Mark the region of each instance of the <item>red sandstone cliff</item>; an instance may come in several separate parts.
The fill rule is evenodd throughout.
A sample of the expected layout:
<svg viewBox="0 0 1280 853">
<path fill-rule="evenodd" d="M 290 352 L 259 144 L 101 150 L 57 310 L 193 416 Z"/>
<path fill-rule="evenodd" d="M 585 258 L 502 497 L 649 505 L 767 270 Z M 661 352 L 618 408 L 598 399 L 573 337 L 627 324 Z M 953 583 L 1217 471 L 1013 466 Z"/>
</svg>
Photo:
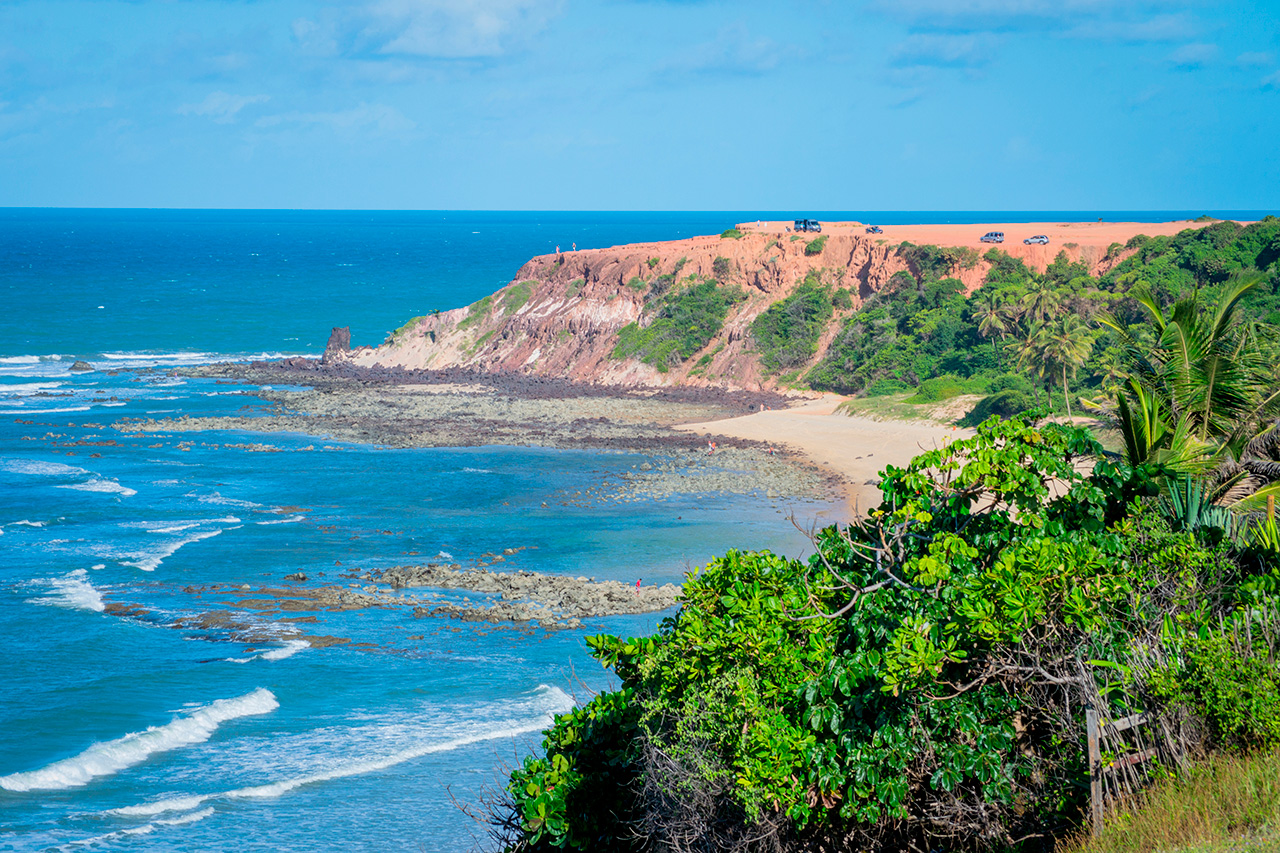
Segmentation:
<svg viewBox="0 0 1280 853">
<path fill-rule="evenodd" d="M 739 239 L 710 236 L 660 243 L 638 244 L 536 257 L 525 264 L 507 287 L 473 305 L 412 320 L 379 347 L 358 349 L 342 357 L 356 364 L 438 369 L 459 366 L 494 372 L 519 372 L 605 384 L 652 386 L 680 384 L 755 389 L 773 387 L 777 380 L 763 371 L 753 351 L 750 323 L 773 303 L 788 296 L 810 271 L 818 271 L 826 283 L 849 290 L 855 310 L 867 296 L 880 290 L 896 272 L 911 269 L 900 247 L 902 241 L 988 249 L 976 239 L 987 230 L 1004 230 L 1009 238 L 1000 248 L 1041 271 L 1062 250 L 1100 276 L 1128 255 L 1115 245 L 1136 234 L 1176 233 L 1191 223 L 1132 224 L 1072 223 L 1045 225 L 886 226 L 882 235 L 868 235 L 859 223 L 824 224 L 825 244 L 819 254 L 806 255 L 805 246 L 815 235 L 789 234 L 782 223 L 751 223 Z M 741 288 L 748 297 L 732 307 L 722 329 L 698 355 L 664 373 L 637 360 L 612 358 L 619 330 L 632 322 L 646 323 L 646 294 L 656 277 L 674 273 L 681 282 L 690 276 L 711 277 Z M 967 262 L 949 271 L 971 291 L 979 286 L 990 266 L 974 252 Z M 818 359 L 851 311 L 838 311 L 819 347 Z M 1052 237 L 1049 245 L 1024 245 L 1021 237 L 1044 233 Z"/>
</svg>

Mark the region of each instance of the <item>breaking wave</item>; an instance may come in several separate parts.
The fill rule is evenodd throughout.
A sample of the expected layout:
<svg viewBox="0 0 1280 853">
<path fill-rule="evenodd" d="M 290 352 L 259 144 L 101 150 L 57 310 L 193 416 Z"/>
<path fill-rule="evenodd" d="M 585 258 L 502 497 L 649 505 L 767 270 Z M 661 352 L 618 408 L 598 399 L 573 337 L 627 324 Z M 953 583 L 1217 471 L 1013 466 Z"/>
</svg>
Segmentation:
<svg viewBox="0 0 1280 853">
<path fill-rule="evenodd" d="M 147 760 L 150 756 L 207 741 L 221 723 L 242 717 L 269 713 L 280 707 L 274 695 L 263 687 L 232 699 L 221 699 L 195 709 L 163 726 L 151 727 L 142 732 L 131 733 L 114 740 L 97 743 L 75 756 L 55 762 L 37 770 L 12 774 L 0 777 L 0 787 L 10 791 L 55 790 L 83 786 L 96 777 L 111 775 Z"/>
</svg>

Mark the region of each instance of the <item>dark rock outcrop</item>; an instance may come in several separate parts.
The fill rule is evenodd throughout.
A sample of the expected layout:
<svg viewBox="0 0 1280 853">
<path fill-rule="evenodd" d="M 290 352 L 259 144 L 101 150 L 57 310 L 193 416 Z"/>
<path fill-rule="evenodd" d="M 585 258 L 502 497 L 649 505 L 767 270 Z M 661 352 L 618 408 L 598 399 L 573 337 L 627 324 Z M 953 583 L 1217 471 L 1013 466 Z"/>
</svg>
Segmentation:
<svg viewBox="0 0 1280 853">
<path fill-rule="evenodd" d="M 333 327 L 320 363 L 329 364 L 336 358 L 349 352 L 351 348 L 350 342 L 351 338 L 350 327 Z"/>
</svg>

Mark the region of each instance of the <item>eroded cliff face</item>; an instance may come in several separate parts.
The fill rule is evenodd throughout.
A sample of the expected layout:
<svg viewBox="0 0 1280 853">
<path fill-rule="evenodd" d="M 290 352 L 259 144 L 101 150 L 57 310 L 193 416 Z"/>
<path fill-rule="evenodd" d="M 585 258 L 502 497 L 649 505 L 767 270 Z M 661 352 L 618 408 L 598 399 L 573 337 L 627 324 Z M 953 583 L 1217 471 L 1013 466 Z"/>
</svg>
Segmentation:
<svg viewBox="0 0 1280 853">
<path fill-rule="evenodd" d="M 861 228 L 830 229 L 820 253 L 805 254 L 813 235 L 749 231 L 736 239 L 711 236 L 668 242 L 631 245 L 535 257 L 524 265 L 507 287 L 471 306 L 413 319 L 377 348 L 362 348 L 336 357 L 363 366 L 401 366 L 409 369 L 463 367 L 488 372 L 516 372 L 622 386 L 709 385 L 731 389 L 774 389 L 779 381 L 760 365 L 749 329 L 752 321 L 773 304 L 787 297 L 813 271 L 825 284 L 849 291 L 853 308 L 837 311 L 821 340 L 816 363 L 847 318 L 870 295 L 883 289 L 896 272 L 913 270 L 899 245 L 861 233 Z M 635 359 L 613 358 L 620 330 L 631 323 L 645 325 L 652 320 L 654 284 L 662 276 L 675 276 L 673 287 L 708 277 L 741 289 L 747 297 L 733 305 L 721 329 L 699 353 L 664 371 Z M 1107 256 L 1095 247 L 1026 246 L 1018 242 L 1000 248 L 1041 270 L 1061 251 L 1089 265 L 1094 275 L 1102 274 L 1126 255 Z M 990 265 L 971 256 L 970 265 L 953 267 L 949 274 L 963 281 L 970 292 L 980 285 Z"/>
</svg>

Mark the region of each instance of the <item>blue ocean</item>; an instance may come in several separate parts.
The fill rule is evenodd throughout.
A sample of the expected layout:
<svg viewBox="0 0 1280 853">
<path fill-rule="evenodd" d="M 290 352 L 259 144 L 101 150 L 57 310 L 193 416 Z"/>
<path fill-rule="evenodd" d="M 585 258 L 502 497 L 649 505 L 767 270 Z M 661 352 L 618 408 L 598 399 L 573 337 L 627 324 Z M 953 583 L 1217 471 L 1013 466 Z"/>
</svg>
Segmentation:
<svg viewBox="0 0 1280 853">
<path fill-rule="evenodd" d="M 799 556 L 808 545 L 781 509 L 754 496 L 688 495 L 660 500 L 564 506 L 561 497 L 592 488 L 646 459 L 635 454 L 506 447 L 394 450 L 278 433 L 134 434 L 111 427 L 120 418 L 253 414 L 252 387 L 173 375 L 167 368 L 220 361 L 320 354 L 332 326 L 351 326 L 354 344 L 376 344 L 411 316 L 466 305 L 504 285 L 536 253 L 714 234 L 740 221 L 801 215 L 791 212 L 630 213 L 37 210 L 0 211 L 0 661 L 0 850 L 458 851 L 484 844 L 483 829 L 461 811 L 532 749 L 551 717 L 610 685 L 610 676 L 585 653 L 584 635 L 650 632 L 664 614 L 591 620 L 582 629 L 560 630 L 415 617 L 410 607 L 307 613 L 295 625 L 331 644 L 300 641 L 242 602 L 242 591 L 281 585 L 283 576 L 301 571 L 316 583 L 349 584 L 339 575 L 437 558 L 463 563 L 511 548 L 505 568 L 627 581 L 669 582 L 731 547 L 764 548 Z M 1097 218 L 1158 221 L 1204 212 L 805 213 L 811 216 L 882 222 L 967 222 Z M 72 372 L 76 359 L 90 362 L 94 372 Z M 821 504 L 795 507 L 812 518 Z"/>
</svg>

